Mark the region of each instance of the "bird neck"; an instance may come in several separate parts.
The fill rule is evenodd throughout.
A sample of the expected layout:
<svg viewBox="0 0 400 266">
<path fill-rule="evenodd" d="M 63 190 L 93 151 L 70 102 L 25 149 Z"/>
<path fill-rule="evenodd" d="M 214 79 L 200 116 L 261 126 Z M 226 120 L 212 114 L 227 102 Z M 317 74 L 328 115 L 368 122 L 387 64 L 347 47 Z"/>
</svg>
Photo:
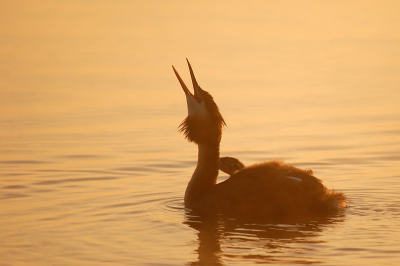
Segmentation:
<svg viewBox="0 0 400 266">
<path fill-rule="evenodd" d="M 215 186 L 217 179 L 218 175 L 219 163 L 219 143 L 215 144 L 206 144 L 198 144 L 198 159 L 197 166 L 187 187 L 185 194 L 185 203 L 189 203 L 194 202 L 205 193 Z"/>
</svg>

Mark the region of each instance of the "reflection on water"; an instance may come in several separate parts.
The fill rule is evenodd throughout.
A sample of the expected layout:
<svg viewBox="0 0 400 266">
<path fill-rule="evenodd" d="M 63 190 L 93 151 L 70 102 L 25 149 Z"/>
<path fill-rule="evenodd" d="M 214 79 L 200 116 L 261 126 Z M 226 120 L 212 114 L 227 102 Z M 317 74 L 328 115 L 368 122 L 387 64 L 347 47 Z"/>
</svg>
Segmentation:
<svg viewBox="0 0 400 266">
<path fill-rule="evenodd" d="M 312 256 L 309 252 L 313 249 L 312 245 L 324 242 L 316 238 L 322 234 L 325 227 L 332 227 L 336 224 L 345 221 L 342 215 L 317 219 L 303 223 L 269 223 L 260 224 L 254 223 L 241 223 L 234 219 L 227 219 L 220 216 L 208 217 L 193 216 L 190 211 L 186 211 L 185 215 L 186 219 L 184 223 L 197 231 L 198 241 L 198 248 L 195 250 L 198 255 L 198 260 L 188 264 L 193 265 L 222 265 L 225 263 L 250 260 L 254 263 L 280 263 L 289 264 L 293 263 L 300 264 L 318 264 L 323 262 Z"/>
<path fill-rule="evenodd" d="M 175 265 L 194 264 L 253 265 L 261 263 L 343 265 L 398 265 L 400 254 L 400 173 L 399 168 L 400 134 L 400 56 L 399 5 L 397 0 L 385 5 L 373 1 L 353 2 L 302 2 L 294 3 L 256 1 L 248 2 L 165 2 L 53 1 L 40 0 L 32 2 L 3 1 L 0 14 L 0 265 Z M 340 215 L 314 221 L 290 223 L 251 223 L 219 217 L 205 218 L 186 211 L 183 206 L 183 193 L 196 164 L 197 147 L 184 141 L 177 128 L 187 112 L 182 92 L 171 69 L 172 62 L 179 69 L 186 69 L 185 56 L 195 65 L 199 85 L 212 93 L 228 126 L 223 132 L 220 155 L 237 157 L 247 165 L 255 162 L 277 159 L 301 168 L 311 168 L 327 187 L 342 191 L 350 198 L 350 207 Z"/>
</svg>

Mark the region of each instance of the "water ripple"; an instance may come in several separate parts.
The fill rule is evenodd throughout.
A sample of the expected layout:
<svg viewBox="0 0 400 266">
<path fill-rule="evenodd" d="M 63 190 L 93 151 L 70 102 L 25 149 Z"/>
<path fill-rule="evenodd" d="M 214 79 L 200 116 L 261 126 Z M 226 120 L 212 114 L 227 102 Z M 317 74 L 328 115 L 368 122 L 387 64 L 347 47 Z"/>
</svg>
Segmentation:
<svg viewBox="0 0 400 266">
<path fill-rule="evenodd" d="M 0 164 L 45 164 L 49 163 L 49 162 L 33 160 L 9 160 L 7 161 L 0 161 Z"/>
<path fill-rule="evenodd" d="M 173 197 L 175 198 L 171 198 L 161 201 L 158 205 L 158 206 L 160 209 L 160 210 L 168 212 L 184 212 L 185 208 L 183 202 L 183 198 L 179 197 Z"/>
<path fill-rule="evenodd" d="M 68 179 L 52 180 L 40 181 L 33 184 L 37 185 L 47 185 L 58 184 L 76 182 L 97 181 L 112 180 L 118 179 L 118 177 L 96 177 L 92 178 L 76 178 Z"/>
<path fill-rule="evenodd" d="M 3 189 L 22 189 L 27 188 L 27 186 L 21 185 L 8 185 L 10 186 L 5 186 L 1 188 Z"/>
</svg>

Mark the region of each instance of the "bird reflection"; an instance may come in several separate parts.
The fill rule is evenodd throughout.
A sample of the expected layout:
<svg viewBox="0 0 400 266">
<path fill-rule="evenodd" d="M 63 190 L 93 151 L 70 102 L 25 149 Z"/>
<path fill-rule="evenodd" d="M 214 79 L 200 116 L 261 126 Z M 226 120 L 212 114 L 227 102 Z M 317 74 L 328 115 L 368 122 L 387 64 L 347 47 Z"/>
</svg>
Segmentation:
<svg viewBox="0 0 400 266">
<path fill-rule="evenodd" d="M 189 262 L 188 265 L 229 265 L 228 261 L 233 261 L 239 264 L 244 262 L 249 264 L 262 263 L 312 264 L 317 263 L 323 263 L 317 258 L 313 258 L 311 254 L 300 254 L 306 253 L 305 248 L 307 244 L 324 243 L 316 238 L 323 233 L 324 228 L 333 226 L 338 223 L 344 221 L 344 213 L 337 213 L 336 215 L 320 217 L 313 220 L 295 220 L 278 223 L 266 220 L 244 220 L 229 218 L 223 215 L 200 215 L 190 209 L 186 209 L 184 224 L 197 231 L 198 243 L 198 247 L 195 251 L 198 255 L 197 260 Z"/>
</svg>

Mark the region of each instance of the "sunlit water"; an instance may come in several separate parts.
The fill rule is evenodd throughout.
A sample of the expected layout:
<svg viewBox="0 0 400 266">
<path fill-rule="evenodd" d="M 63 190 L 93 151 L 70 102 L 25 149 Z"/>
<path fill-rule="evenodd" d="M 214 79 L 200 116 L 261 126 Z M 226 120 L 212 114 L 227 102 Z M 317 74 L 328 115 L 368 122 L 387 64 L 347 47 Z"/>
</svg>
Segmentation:
<svg viewBox="0 0 400 266">
<path fill-rule="evenodd" d="M 400 258 L 400 49 L 398 6 L 384 7 L 372 4 L 331 4 L 272 5 L 262 6 L 264 2 L 252 2 L 243 6 L 223 4 L 216 5 L 179 3 L 108 4 L 99 1 L 85 4 L 78 2 L 59 5 L 52 2 L 24 4 L 6 4 L 1 8 L 0 83 L 0 265 L 250 265 L 259 264 L 398 265 Z M 197 149 L 177 132 L 177 127 L 186 115 L 185 97 L 169 65 L 173 64 L 190 85 L 185 56 L 190 59 L 200 85 L 214 96 L 228 125 L 223 134 L 220 155 L 237 157 L 247 164 L 265 160 L 278 159 L 302 168 L 310 168 L 330 188 L 345 192 L 349 199 L 349 207 L 339 215 L 302 223 L 274 224 L 243 223 L 221 217 L 214 219 L 193 216 L 183 205 L 183 193 L 196 164 Z"/>
</svg>

